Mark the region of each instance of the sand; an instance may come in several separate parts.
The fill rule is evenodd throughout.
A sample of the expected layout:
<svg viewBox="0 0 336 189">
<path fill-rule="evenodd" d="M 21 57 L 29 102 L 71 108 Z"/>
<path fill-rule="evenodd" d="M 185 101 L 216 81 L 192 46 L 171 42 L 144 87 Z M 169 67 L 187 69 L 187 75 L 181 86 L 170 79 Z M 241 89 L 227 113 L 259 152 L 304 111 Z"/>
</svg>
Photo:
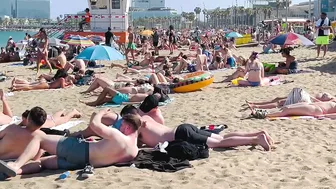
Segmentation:
<svg viewBox="0 0 336 189">
<path fill-rule="evenodd" d="M 0 184 L 0 188 L 12 189 L 31 188 L 121 188 L 168 189 L 177 188 L 181 189 L 230 188 L 256 188 L 260 189 L 279 188 L 331 188 L 336 188 L 336 175 L 335 162 L 336 142 L 335 138 L 336 130 L 335 121 L 327 120 L 291 120 L 275 121 L 244 119 L 250 112 L 240 110 L 245 100 L 256 101 L 268 100 L 277 97 L 286 96 L 293 87 L 302 87 L 311 93 L 323 91 L 333 94 L 336 80 L 336 52 L 330 52 L 324 60 L 315 60 L 316 53 L 315 49 L 296 49 L 293 53 L 299 61 L 301 69 L 312 70 L 317 72 L 310 73 L 282 76 L 285 80 L 292 80 L 296 82 L 278 86 L 250 88 L 225 88 L 226 84 L 213 84 L 202 91 L 184 94 L 178 94 L 170 95 L 176 99 L 170 104 L 162 109 L 167 125 L 171 127 L 175 127 L 182 123 L 192 123 L 197 125 L 218 124 L 226 124 L 230 127 L 222 134 L 235 131 L 247 132 L 265 130 L 278 142 L 275 149 L 270 152 L 263 152 L 260 147 L 253 148 L 249 146 L 236 148 L 232 150 L 211 150 L 210 158 L 191 162 L 194 167 L 174 173 L 162 173 L 132 168 L 122 168 L 112 167 L 97 169 L 94 177 L 84 181 L 77 178 L 76 172 L 72 173 L 70 178 L 63 181 L 56 180 L 62 171 L 44 171 L 39 174 L 20 176 Z M 13 97 L 8 97 L 9 103 L 16 115 L 20 115 L 23 111 L 37 105 L 42 107 L 50 113 L 63 109 L 70 110 L 74 107 L 83 113 L 83 119 L 88 123 L 91 113 L 99 110 L 79 103 L 79 99 L 87 99 L 78 92 L 85 90 L 86 86 L 60 90 L 20 92 L 15 92 Z M 8 67 L 2 63 L 0 71 L 13 71 L 8 74 L 22 78 L 34 77 L 35 72 L 24 67 Z M 284 61 L 280 54 L 260 55 L 261 60 L 271 62 Z M 241 48 L 234 54 L 248 56 L 252 50 L 260 51 L 260 47 L 256 48 Z M 122 70 L 104 68 L 100 70 L 106 72 L 107 77 L 113 78 L 115 74 Z M 218 81 L 235 70 L 215 73 L 215 80 Z M 9 87 L 10 81 L 0 83 L 0 87 L 5 88 Z M 76 130 L 86 127 L 86 124 L 81 124 Z M 121 108 L 116 108 L 112 110 L 119 112 Z"/>
</svg>

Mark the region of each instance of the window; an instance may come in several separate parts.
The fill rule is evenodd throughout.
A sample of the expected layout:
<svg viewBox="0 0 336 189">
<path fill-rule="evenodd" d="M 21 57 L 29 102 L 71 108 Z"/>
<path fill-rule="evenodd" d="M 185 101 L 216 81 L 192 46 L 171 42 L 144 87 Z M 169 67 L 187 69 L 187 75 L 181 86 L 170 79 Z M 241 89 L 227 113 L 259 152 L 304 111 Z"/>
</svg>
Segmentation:
<svg viewBox="0 0 336 189">
<path fill-rule="evenodd" d="M 119 0 L 112 0 L 112 9 L 120 9 L 121 7 L 121 1 Z"/>
</svg>

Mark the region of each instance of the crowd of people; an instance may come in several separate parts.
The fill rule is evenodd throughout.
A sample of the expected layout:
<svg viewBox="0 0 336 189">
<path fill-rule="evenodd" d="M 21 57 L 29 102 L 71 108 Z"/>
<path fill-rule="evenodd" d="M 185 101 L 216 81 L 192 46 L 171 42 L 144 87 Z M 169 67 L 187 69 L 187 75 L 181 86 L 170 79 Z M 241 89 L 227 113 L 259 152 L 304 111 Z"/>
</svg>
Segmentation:
<svg viewBox="0 0 336 189">
<path fill-rule="evenodd" d="M 132 27 L 128 27 L 128 43 L 126 47 L 126 65 L 112 64 L 111 67 L 118 67 L 124 70 L 124 74 L 117 74 L 115 80 L 110 80 L 87 69 L 92 62 L 76 58 L 76 54 L 81 47 L 66 49 L 57 47 L 57 56 L 49 58 L 49 50 L 48 37 L 46 32 L 42 27 L 37 35 L 38 41 L 36 58 L 38 75 L 40 69 L 40 62 L 44 62 L 50 73 L 39 75 L 37 80 L 32 82 L 17 78 L 13 79 L 10 87 L 12 91 L 21 91 L 64 88 L 75 85 L 89 85 L 82 94 L 100 93 L 95 101 L 88 102 L 81 100 L 86 105 L 95 107 L 110 103 L 121 105 L 127 105 L 118 113 L 114 113 L 109 109 L 105 109 L 92 113 L 87 129 L 73 133 L 65 132 L 66 136 L 51 135 L 40 129 L 53 127 L 66 122 L 73 118 L 79 118 L 82 114 L 75 109 L 66 115 L 63 110 L 49 117 L 43 108 L 35 107 L 23 113 L 21 123 L 10 125 L 0 132 L 0 171 L 9 177 L 13 177 L 19 174 L 29 174 L 38 172 L 44 169 L 63 169 L 67 170 L 82 169 L 87 170 L 87 164 L 96 167 L 103 167 L 131 161 L 136 157 L 140 148 L 144 146 L 153 147 L 160 143 L 169 142 L 180 140 L 196 145 L 202 145 L 212 148 L 222 148 L 249 145 L 260 145 L 265 152 L 271 150 L 274 141 L 266 131 L 260 131 L 249 133 L 230 133 L 222 135 L 202 130 L 197 126 L 185 123 L 173 128 L 165 126 L 165 121 L 158 104 L 169 99 L 169 89 L 170 84 L 181 82 L 183 78 L 180 73 L 237 68 L 236 72 L 222 82 L 229 82 L 238 78 L 243 78 L 237 82 L 239 86 L 250 86 L 254 87 L 268 85 L 272 80 L 265 74 L 293 74 L 298 72 L 298 60 L 290 53 L 294 48 L 287 46 L 278 47 L 285 62 L 280 63 L 272 70 L 268 69 L 259 59 L 259 52 L 254 52 L 247 58 L 237 55 L 236 47 L 232 38 L 227 38 L 224 31 L 215 32 L 211 30 L 202 33 L 197 27 L 193 32 L 178 32 L 171 26 L 166 30 L 159 30 L 154 27 L 152 36 L 142 36 L 137 34 Z M 334 117 L 336 112 L 335 98 L 326 93 L 321 95 L 311 96 L 301 89 L 294 89 L 288 97 L 277 98 L 269 102 L 257 103 L 246 102 L 254 118 L 300 115 Z M 0 91 L 0 98 L 3 103 L 3 111 L 0 115 L 0 124 L 12 124 L 13 114 L 10 109 L 3 91 Z M 111 46 L 113 38 L 112 30 L 108 28 L 106 45 Z M 326 35 L 331 26 L 320 24 L 319 30 Z M 280 112 L 272 113 L 259 109 L 275 108 L 281 106 Z M 160 50 L 169 50 L 169 56 L 160 56 Z M 85 140 L 94 135 L 102 139 L 97 141 Z M 138 73 L 139 77 L 131 77 L 126 73 Z M 9 44 L 7 50 L 12 51 L 15 46 Z M 326 22 L 326 18 L 322 13 L 321 22 Z M 182 48 L 188 49 L 191 53 L 183 53 Z M 13 162 L 5 162 L 1 160 L 17 159 Z M 52 75 L 53 69 L 57 69 L 56 75 Z M 18 129 L 18 126 L 25 126 L 25 129 Z M 140 104 L 139 108 L 132 104 Z M 19 135 L 21 141 L 16 141 Z M 92 173 L 92 169 L 87 172 Z"/>
</svg>

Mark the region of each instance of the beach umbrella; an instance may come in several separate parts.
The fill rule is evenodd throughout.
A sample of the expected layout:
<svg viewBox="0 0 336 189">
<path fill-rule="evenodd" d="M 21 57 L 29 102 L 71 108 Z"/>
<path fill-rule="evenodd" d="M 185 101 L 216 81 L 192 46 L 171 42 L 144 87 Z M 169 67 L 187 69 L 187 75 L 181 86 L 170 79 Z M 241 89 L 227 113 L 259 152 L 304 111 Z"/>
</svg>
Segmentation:
<svg viewBox="0 0 336 189">
<path fill-rule="evenodd" d="M 276 36 L 272 39 L 271 38 L 270 43 L 278 45 L 298 45 L 311 46 L 315 45 L 314 43 L 305 37 L 301 35 L 292 32 L 288 32 L 290 33 L 280 34 Z"/>
<path fill-rule="evenodd" d="M 97 35 L 88 35 L 87 38 L 92 41 L 95 42 L 101 42 L 105 41 L 105 37 Z"/>
<path fill-rule="evenodd" d="M 90 40 L 88 38 L 77 35 L 73 35 L 71 36 L 70 36 L 63 40 L 62 42 L 67 44 L 70 45 L 82 46 L 85 47 L 94 46 L 95 44 Z"/>
<path fill-rule="evenodd" d="M 236 32 L 231 32 L 227 34 L 226 37 L 231 38 L 239 38 L 244 37 L 242 35 Z"/>
<path fill-rule="evenodd" d="M 77 59 L 90 60 L 102 60 L 109 61 L 120 60 L 124 60 L 125 58 L 119 51 L 111 47 L 107 46 L 98 45 L 96 46 L 89 47 L 84 50 L 76 57 Z"/>
<path fill-rule="evenodd" d="M 145 30 L 141 32 L 140 31 L 140 35 L 148 37 L 152 36 L 154 33 L 152 30 Z"/>
</svg>

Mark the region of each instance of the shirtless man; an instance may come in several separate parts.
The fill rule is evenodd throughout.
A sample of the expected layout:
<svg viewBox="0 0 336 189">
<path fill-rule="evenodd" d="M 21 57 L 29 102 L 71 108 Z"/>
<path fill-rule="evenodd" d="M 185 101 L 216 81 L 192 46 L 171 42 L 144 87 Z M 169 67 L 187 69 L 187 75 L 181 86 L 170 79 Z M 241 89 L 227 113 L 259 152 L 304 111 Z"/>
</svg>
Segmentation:
<svg viewBox="0 0 336 189">
<path fill-rule="evenodd" d="M 50 157 L 41 158 L 41 162 L 42 166 L 48 169 L 56 169 L 71 170 L 84 168 L 88 163 L 94 167 L 102 167 L 111 165 L 117 163 L 127 162 L 133 160 L 138 154 L 137 140 L 138 134 L 138 130 L 142 124 L 140 117 L 136 115 L 125 115 L 119 132 L 117 129 L 107 127 L 100 122 L 103 115 L 110 111 L 109 109 L 104 109 L 98 113 L 94 113 L 91 118 L 90 128 L 103 138 L 103 140 L 91 143 L 71 137 L 64 137 L 52 135 L 47 135 L 43 134 L 37 135 L 33 138 L 19 158 L 14 162 L 6 163 L 0 160 L 0 173 L 3 173 L 8 176 L 13 177 L 19 174 L 25 174 L 40 171 L 28 164 L 24 166 L 27 162 L 35 157 L 40 149 L 44 149 L 49 153 L 55 155 Z"/>
<path fill-rule="evenodd" d="M 127 105 L 121 110 L 120 114 L 113 112 L 109 112 L 103 115 L 102 118 L 101 122 L 108 127 L 111 127 L 120 130 L 122 121 L 123 120 L 123 116 L 129 114 L 138 114 L 142 116 L 146 115 L 151 117 L 152 119 L 161 124 L 164 124 L 164 119 L 161 111 L 158 106 L 158 101 L 156 96 L 154 95 L 149 95 L 140 106 L 139 108 L 134 107 L 136 106 L 131 105 Z M 89 126 L 85 129 L 71 134 L 71 136 L 77 137 L 80 136 L 84 138 L 87 138 L 93 136 L 100 136 L 96 133 Z"/>
<path fill-rule="evenodd" d="M 56 49 L 58 50 L 58 54 L 60 55 L 56 56 L 58 57 L 52 58 L 49 59 L 50 63 L 54 65 L 54 67 L 60 68 L 64 68 L 67 62 L 66 56 L 65 55 L 62 49 L 60 48 Z"/>
<path fill-rule="evenodd" d="M 299 116 L 313 116 L 319 118 L 326 118 L 335 119 L 336 117 L 336 102 L 332 101 L 331 101 L 326 102 L 304 103 L 299 103 L 286 106 L 282 108 L 277 112 L 272 113 L 268 113 L 265 111 L 257 111 L 253 108 L 252 107 L 250 108 L 252 112 L 252 116 L 258 119 L 262 119 L 266 118 L 277 117 Z"/>
<path fill-rule="evenodd" d="M 199 48 L 197 51 L 196 59 L 194 60 L 195 64 L 193 63 L 189 60 L 187 55 L 183 55 L 181 60 L 179 64 L 175 69 L 176 74 L 180 74 L 184 69 L 186 69 L 190 72 L 202 71 L 205 70 L 209 71 L 209 69 L 207 65 L 207 59 L 206 55 L 202 54 L 202 49 Z"/>
<path fill-rule="evenodd" d="M 258 145 L 262 146 L 265 151 L 269 151 L 273 142 L 271 138 L 268 133 L 264 131 L 253 133 L 230 133 L 226 135 L 222 136 L 208 132 L 200 130 L 196 127 L 192 125 L 188 124 L 183 124 L 175 128 L 171 128 L 158 123 L 149 116 L 146 115 L 141 117 L 143 124 L 139 131 L 140 136 L 139 137 L 140 141 L 150 147 L 154 147 L 158 144 L 167 141 L 181 140 L 189 142 L 195 144 L 207 144 L 211 148 L 221 148 L 234 147 L 246 145 Z"/>
<path fill-rule="evenodd" d="M 94 106 L 92 107 L 103 105 L 104 103 L 111 102 L 115 104 L 121 104 L 130 102 L 133 103 L 142 102 L 148 95 L 147 93 L 143 94 L 144 93 L 131 94 L 127 94 L 121 93 L 118 91 L 110 87 L 105 87 L 102 92 L 99 96 L 96 101 L 90 102 L 86 102 L 80 101 L 82 102 L 89 106 Z"/>
<path fill-rule="evenodd" d="M 135 39 L 135 33 L 134 35 L 132 27 L 129 27 L 128 30 L 128 43 L 127 48 L 125 54 L 127 63 L 129 62 L 128 55 L 128 54 L 130 51 L 133 59 L 134 62 L 135 58 L 134 51 L 136 50 Z"/>
<path fill-rule="evenodd" d="M 13 114 L 6 99 L 4 92 L 1 88 L 0 91 L 0 99 L 2 102 L 3 106 L 3 110 L 4 111 L 0 112 L 0 126 L 6 124 L 10 124 L 12 121 Z"/>
<path fill-rule="evenodd" d="M 70 68 L 71 70 L 72 68 L 73 72 L 78 72 L 80 74 L 84 75 L 86 71 L 86 65 L 84 61 L 85 60 L 79 59 L 73 58 L 75 59 L 73 59 L 65 64 L 64 70 L 67 72 L 68 72 Z"/>
<path fill-rule="evenodd" d="M 14 124 L 7 127 L 4 130 L 0 131 L 0 159 L 3 160 L 18 158 L 23 152 L 27 145 L 33 138 L 35 136 L 43 132 L 39 130 L 45 122 L 47 118 L 47 114 L 42 108 L 38 107 L 33 107 L 30 111 L 27 121 L 26 127 L 24 128 Z M 35 156 L 38 153 L 36 152 Z"/>
</svg>

